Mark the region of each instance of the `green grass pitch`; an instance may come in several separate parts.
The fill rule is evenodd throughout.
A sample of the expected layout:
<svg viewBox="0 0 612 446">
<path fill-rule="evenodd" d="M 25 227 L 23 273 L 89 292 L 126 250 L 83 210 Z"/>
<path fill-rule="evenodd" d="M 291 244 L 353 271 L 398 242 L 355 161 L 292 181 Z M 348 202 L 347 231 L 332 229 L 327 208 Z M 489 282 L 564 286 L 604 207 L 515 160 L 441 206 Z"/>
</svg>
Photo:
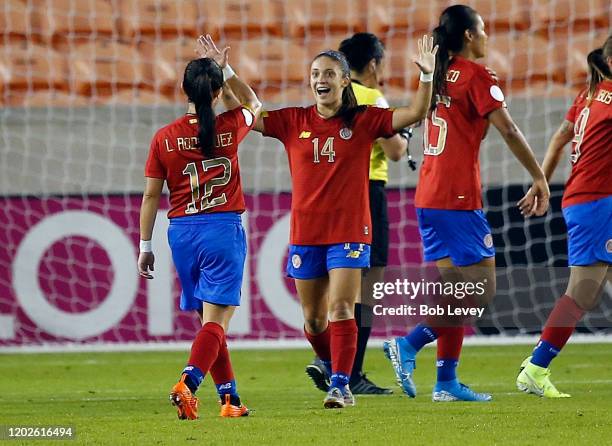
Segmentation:
<svg viewBox="0 0 612 446">
<path fill-rule="evenodd" d="M 232 352 L 240 393 L 245 403 L 254 410 L 252 416 L 239 419 L 220 419 L 212 383 L 207 379 L 198 393 L 201 399 L 201 418 L 196 421 L 179 421 L 166 397 L 186 358 L 187 352 L 45 354 L 0 355 L 0 425 L 74 425 L 77 439 L 68 441 L 0 441 L 7 444 L 209 445 L 325 445 L 329 444 L 476 445 L 612 445 L 612 345 L 595 344 L 591 345 L 569 345 L 553 365 L 553 380 L 559 388 L 572 394 L 572 399 L 546 400 L 517 392 L 514 386 L 518 365 L 531 348 L 526 346 L 465 347 L 459 373 L 463 381 L 478 390 L 494 393 L 493 403 L 432 403 L 430 398 L 434 377 L 434 349 L 428 348 L 420 354 L 415 377 L 420 394 L 414 400 L 407 398 L 394 386 L 390 366 L 379 349 L 369 349 L 365 365 L 375 383 L 395 387 L 393 396 L 357 396 L 357 406 L 341 410 L 323 410 L 322 405 L 323 394 L 313 387 L 304 373 L 304 367 L 313 355 L 307 350 L 237 351 Z"/>
</svg>

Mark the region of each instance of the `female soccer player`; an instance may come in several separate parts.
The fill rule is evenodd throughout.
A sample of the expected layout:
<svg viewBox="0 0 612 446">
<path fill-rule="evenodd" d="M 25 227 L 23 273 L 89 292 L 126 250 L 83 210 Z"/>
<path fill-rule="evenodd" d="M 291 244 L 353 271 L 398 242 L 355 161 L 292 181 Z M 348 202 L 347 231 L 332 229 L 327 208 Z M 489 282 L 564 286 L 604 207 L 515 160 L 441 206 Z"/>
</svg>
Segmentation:
<svg viewBox="0 0 612 446">
<path fill-rule="evenodd" d="M 490 123 L 498 129 L 509 148 L 533 178 L 533 185 L 522 201 L 526 215 L 543 215 L 548 206 L 549 192 L 545 177 L 524 137 L 511 118 L 505 106 L 503 93 L 488 70 L 474 61 L 485 56 L 487 39 L 482 18 L 474 9 L 463 5 L 455 5 L 444 10 L 434 31 L 434 41 L 439 47 L 433 84 L 433 95 L 430 113 L 426 121 L 423 162 L 415 198 L 419 228 L 422 239 L 425 260 L 435 262 L 443 280 L 450 283 L 465 282 L 480 283 L 485 289 L 482 296 L 475 295 L 479 306 L 486 305 L 495 293 L 495 253 L 489 226 L 482 209 L 480 171 L 478 157 L 480 144 Z M 427 318 L 407 335 L 385 342 L 384 347 L 387 356 L 391 361 L 397 378 L 405 393 L 413 398 L 417 393 L 412 379 L 416 354 L 424 345 L 437 339 L 437 382 L 433 391 L 433 401 L 489 401 L 492 396 L 475 392 L 457 380 L 456 371 L 464 334 L 464 322 L 445 316 Z M 451 297 L 449 301 L 460 302 Z"/>
<path fill-rule="evenodd" d="M 550 179 L 558 163 L 565 145 L 572 140 L 573 146 L 571 157 L 572 169 L 562 200 L 563 214 L 568 230 L 568 248 L 570 272 L 569 284 L 565 293 L 557 302 L 548 318 L 540 339 L 531 356 L 523 362 L 516 383 L 519 390 L 550 398 L 561 398 L 571 396 L 557 390 L 550 380 L 549 365 L 568 341 L 577 324 L 586 312 L 596 307 L 605 281 L 611 279 L 612 247 L 612 34 L 606 41 L 603 48 L 592 51 L 587 58 L 590 70 L 590 86 L 578 95 L 568 112 L 564 121 L 551 140 L 543 165 L 546 177 Z"/>
<path fill-rule="evenodd" d="M 222 401 L 221 417 L 235 417 L 248 415 L 248 410 L 239 400 L 224 332 L 235 309 L 240 303 L 240 292 L 246 252 L 246 241 L 240 215 L 245 210 L 237 154 L 238 145 L 252 128 L 260 112 L 261 104 L 251 88 L 238 78 L 228 64 L 228 47 L 219 52 L 209 35 L 205 39 L 213 58 L 191 60 L 184 71 L 183 88 L 189 102 L 186 114 L 158 131 L 153 139 L 145 169 L 146 183 L 140 215 L 140 251 L 138 266 L 141 276 L 151 280 L 154 266 L 151 238 L 163 185 L 166 181 L 170 194 L 168 239 L 182 288 L 180 308 L 185 311 L 197 310 L 203 325 L 193 341 L 190 357 L 179 381 L 169 395 L 181 420 L 198 418 L 198 399 L 194 394 L 206 374 L 210 371 Z M 221 95 L 224 80 L 243 105 L 216 117 L 213 108 Z"/>
<path fill-rule="evenodd" d="M 358 105 L 351 87 L 350 69 L 345 57 L 338 51 L 325 51 L 315 57 L 310 68 L 310 85 L 315 98 L 315 105 L 303 108 L 294 107 L 262 113 L 262 118 L 255 126 L 256 130 L 283 142 L 288 155 L 292 179 L 291 234 L 287 274 L 294 279 L 305 317 L 305 333 L 318 357 L 325 361 L 331 361 L 331 383 L 324 401 L 325 408 L 341 408 L 355 403 L 348 385 L 355 354 L 357 333 L 354 317 L 354 302 L 360 291 L 361 269 L 369 266 L 371 231 L 368 197 L 368 176 L 371 145 L 380 137 L 390 137 L 399 130 L 424 118 L 430 101 L 431 89 L 430 77 L 434 67 L 436 50 L 431 39 L 426 36 L 419 40 L 419 53 L 415 61 L 421 70 L 421 82 L 412 105 L 392 110 Z"/>
<path fill-rule="evenodd" d="M 375 385 L 363 372 L 363 362 L 372 324 L 372 287 L 374 283 L 383 281 L 384 269 L 387 264 L 388 250 L 389 227 L 385 186 L 388 180 L 387 158 L 397 162 L 406 152 L 408 147 L 408 140 L 411 134 L 408 130 L 403 131 L 388 139 L 381 138 L 374 143 L 370 157 L 369 182 L 369 197 L 372 226 L 372 242 L 370 246 L 370 268 L 364 271 L 362 279 L 361 295 L 357 297 L 354 309 L 354 313 L 358 331 L 357 342 L 357 349 L 350 379 L 349 386 L 353 394 L 390 394 L 393 390 Z M 359 105 L 375 105 L 382 108 L 390 108 L 379 88 L 382 82 L 385 53 L 384 44 L 372 33 L 357 33 L 341 42 L 339 49 L 345 56 L 349 64 L 351 72 L 351 86 Z M 327 392 L 329 384 L 329 367 L 317 357 L 314 362 L 307 366 L 306 371 L 318 388 Z"/>
</svg>

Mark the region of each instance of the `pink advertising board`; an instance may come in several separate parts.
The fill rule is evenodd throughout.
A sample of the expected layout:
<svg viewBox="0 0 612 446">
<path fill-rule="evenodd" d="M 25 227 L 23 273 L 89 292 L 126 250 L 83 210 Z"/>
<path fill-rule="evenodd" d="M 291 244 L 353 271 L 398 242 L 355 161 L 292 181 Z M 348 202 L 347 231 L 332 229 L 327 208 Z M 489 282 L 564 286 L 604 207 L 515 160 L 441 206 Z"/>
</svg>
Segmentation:
<svg viewBox="0 0 612 446">
<path fill-rule="evenodd" d="M 26 198 L 0 197 L 0 348 L 42 344 L 141 343 L 191 341 L 198 325 L 194 315 L 178 311 L 179 285 L 174 272 L 165 233 L 167 222 L 164 209 L 159 212 L 154 239 L 156 262 L 155 280 L 139 279 L 136 268 L 140 195 L 109 196 Z M 263 193 L 246 197 L 248 210 L 243 220 L 248 234 L 249 252 L 243 288 L 243 305 L 236 315 L 230 332 L 233 339 L 252 340 L 301 339 L 302 316 L 292 282 L 284 277 L 289 227 L 290 193 Z M 421 251 L 413 203 L 413 190 L 390 190 L 388 198 L 391 227 L 390 265 L 417 265 L 421 263 Z M 373 331 L 380 336 L 405 331 L 405 324 L 386 323 Z"/>
</svg>

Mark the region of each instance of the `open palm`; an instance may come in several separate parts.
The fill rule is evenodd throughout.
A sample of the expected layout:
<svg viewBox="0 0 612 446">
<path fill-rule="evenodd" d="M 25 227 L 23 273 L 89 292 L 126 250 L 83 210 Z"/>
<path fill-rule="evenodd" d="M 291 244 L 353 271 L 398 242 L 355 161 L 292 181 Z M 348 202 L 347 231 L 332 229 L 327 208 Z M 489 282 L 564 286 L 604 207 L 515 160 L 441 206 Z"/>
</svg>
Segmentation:
<svg viewBox="0 0 612 446">
<path fill-rule="evenodd" d="M 201 35 L 197 40 L 197 45 L 195 51 L 199 57 L 204 58 L 210 58 L 214 60 L 218 63 L 221 68 L 225 68 L 228 63 L 228 54 L 231 47 L 226 47 L 221 50 L 218 49 L 216 45 L 211 36 L 209 34 L 205 35 Z"/>
<path fill-rule="evenodd" d="M 418 54 L 416 58 L 413 58 L 413 61 L 417 64 L 419 68 L 423 73 L 428 74 L 433 72 L 435 68 L 435 62 L 436 56 L 438 49 L 438 44 L 434 48 L 433 41 L 433 37 L 425 35 L 417 41 L 418 45 Z"/>
</svg>

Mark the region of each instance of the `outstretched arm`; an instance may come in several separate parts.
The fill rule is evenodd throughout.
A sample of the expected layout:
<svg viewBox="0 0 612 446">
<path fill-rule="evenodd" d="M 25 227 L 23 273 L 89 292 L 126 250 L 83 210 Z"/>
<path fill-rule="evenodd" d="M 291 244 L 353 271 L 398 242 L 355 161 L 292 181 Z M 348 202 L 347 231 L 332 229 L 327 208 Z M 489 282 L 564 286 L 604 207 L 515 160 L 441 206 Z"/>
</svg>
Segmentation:
<svg viewBox="0 0 612 446">
<path fill-rule="evenodd" d="M 438 50 L 438 46 L 433 47 L 433 37 L 429 37 L 425 35 L 418 42 L 418 56 L 414 60 L 421 71 L 421 79 L 414 100 L 410 106 L 396 108 L 393 113 L 393 127 L 396 131 L 420 121 L 425 118 L 431 102 L 433 73 L 435 69 L 435 57 Z"/>
<path fill-rule="evenodd" d="M 540 216 L 545 214 L 548 208 L 550 193 L 546 178 L 531 149 L 523 134 L 514 122 L 506 108 L 498 108 L 489 114 L 488 119 L 495 126 L 514 155 L 530 174 L 533 180 L 533 184 L 525 196 L 520 200 L 518 204 L 522 214 L 526 216 Z"/>
<path fill-rule="evenodd" d="M 226 47 L 222 50 L 218 50 L 215 43 L 210 35 L 198 37 L 196 52 L 202 57 L 206 57 L 211 58 L 216 61 L 223 70 L 225 79 L 223 98 L 226 106 L 234 104 L 235 106 L 242 105 L 250 109 L 258 119 L 262 105 L 255 93 L 251 88 L 234 73 L 228 63 L 228 59 L 230 47 Z"/>
<path fill-rule="evenodd" d="M 242 105 L 227 83 L 223 84 L 222 98 L 224 105 L 227 110 L 232 110 Z"/>
</svg>

